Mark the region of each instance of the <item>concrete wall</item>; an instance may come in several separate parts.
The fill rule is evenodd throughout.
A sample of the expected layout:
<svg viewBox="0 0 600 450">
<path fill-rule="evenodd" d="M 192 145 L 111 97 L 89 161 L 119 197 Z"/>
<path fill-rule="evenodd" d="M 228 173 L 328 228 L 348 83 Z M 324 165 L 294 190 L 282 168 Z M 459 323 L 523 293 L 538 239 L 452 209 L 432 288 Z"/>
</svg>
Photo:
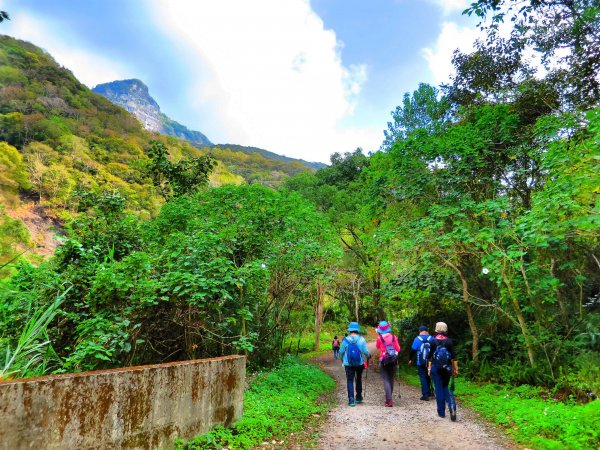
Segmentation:
<svg viewBox="0 0 600 450">
<path fill-rule="evenodd" d="M 0 383 L 0 449 L 142 449 L 171 448 L 174 437 L 189 438 L 207 431 L 217 424 L 228 425 L 241 417 L 245 376 L 245 358 L 238 355 L 211 359 L 35 378 Z"/>
</svg>

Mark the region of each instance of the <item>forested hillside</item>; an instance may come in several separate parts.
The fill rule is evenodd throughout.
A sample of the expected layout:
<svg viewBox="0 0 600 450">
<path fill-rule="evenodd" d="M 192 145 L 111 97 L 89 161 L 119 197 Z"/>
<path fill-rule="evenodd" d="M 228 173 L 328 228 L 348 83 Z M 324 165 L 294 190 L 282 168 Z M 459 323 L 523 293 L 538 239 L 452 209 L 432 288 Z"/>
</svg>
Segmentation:
<svg viewBox="0 0 600 450">
<path fill-rule="evenodd" d="M 489 36 L 470 54 L 455 53 L 452 83 L 438 88 L 423 83 L 393 111 L 381 150 L 368 157 L 360 151 L 332 155 L 330 166 L 286 179 L 279 190 L 254 185 L 207 187 L 212 160 L 200 151 L 177 140 L 148 135 L 128 114 L 87 90 L 39 49 L 6 37 L 2 39 L 0 109 L 3 164 L 11 176 L 2 178 L 4 202 L 17 202 L 25 192 L 66 223 L 64 242 L 50 260 L 39 265 L 11 263 L 12 275 L 2 283 L 0 293 L 0 351 L 13 355 L 1 374 L 15 376 L 82 370 L 237 353 L 247 354 L 252 367 L 273 365 L 286 350 L 286 337 L 311 329 L 317 349 L 322 322 L 356 320 L 369 327 L 386 318 L 407 344 L 420 325 L 444 320 L 458 349 L 461 373 L 472 379 L 544 386 L 557 397 L 588 401 L 598 396 L 600 375 L 600 112 L 598 7 L 584 2 L 526 2 L 520 10 L 507 9 L 515 2 L 477 0 L 467 11 L 480 16 Z M 211 154 L 232 167 L 236 164 L 229 149 L 212 149 Z M 497 24 L 502 19 L 515 25 L 509 38 L 498 35 Z M 24 230 L 7 218 L 3 226 L 16 236 Z M 534 47 L 542 62 L 526 57 Z"/>
<path fill-rule="evenodd" d="M 51 56 L 32 44 L 5 36 L 0 36 L 0 182 L 0 228 L 4 231 L 0 238 L 0 263 L 4 263 L 24 252 L 26 257 L 35 259 L 35 255 L 51 255 L 58 243 L 52 236 L 70 222 L 84 206 L 83 198 L 89 193 L 98 194 L 107 191 L 121 195 L 126 200 L 125 209 L 142 217 L 154 217 L 158 212 L 164 198 L 153 183 L 148 152 L 152 139 L 165 145 L 172 160 L 189 160 L 208 157 L 209 149 L 199 149 L 186 141 L 144 131 L 136 118 L 78 82 L 69 71 L 58 66 Z M 212 154 L 219 160 L 210 175 L 211 186 L 257 182 L 273 187 L 281 185 L 289 175 L 302 171 L 314 170 L 307 166 L 270 160 L 258 155 L 252 158 L 243 153 L 227 152 L 221 161 L 218 154 Z"/>
</svg>

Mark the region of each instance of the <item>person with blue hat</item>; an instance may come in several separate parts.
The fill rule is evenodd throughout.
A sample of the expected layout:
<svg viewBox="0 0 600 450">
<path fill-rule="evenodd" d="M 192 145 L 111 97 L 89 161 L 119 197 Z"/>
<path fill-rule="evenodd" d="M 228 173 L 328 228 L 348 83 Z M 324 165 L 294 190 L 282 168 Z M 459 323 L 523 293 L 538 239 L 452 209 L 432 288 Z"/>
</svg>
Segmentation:
<svg viewBox="0 0 600 450">
<path fill-rule="evenodd" d="M 422 394 L 420 400 L 427 401 L 434 395 L 432 387 L 431 377 L 428 373 L 427 364 L 429 357 L 431 344 L 435 339 L 429 335 L 427 327 L 423 325 L 419 327 L 419 335 L 415 337 L 412 344 L 409 365 L 415 360 L 420 381 Z"/>
<path fill-rule="evenodd" d="M 358 403 L 362 403 L 363 399 L 362 376 L 364 364 L 371 356 L 364 338 L 359 335 L 360 329 L 358 322 L 350 322 L 347 330 L 350 334 L 343 339 L 339 352 L 346 373 L 348 397 L 348 406 L 354 407 Z"/>
<path fill-rule="evenodd" d="M 380 353 L 379 362 L 380 374 L 384 383 L 385 401 L 384 406 L 389 407 L 393 407 L 393 391 L 394 379 L 398 364 L 398 355 L 400 351 L 400 347 L 399 342 L 396 336 L 392 334 L 392 329 L 390 324 L 386 321 L 381 321 L 376 330 L 379 336 L 376 342 L 376 346 Z"/>
</svg>

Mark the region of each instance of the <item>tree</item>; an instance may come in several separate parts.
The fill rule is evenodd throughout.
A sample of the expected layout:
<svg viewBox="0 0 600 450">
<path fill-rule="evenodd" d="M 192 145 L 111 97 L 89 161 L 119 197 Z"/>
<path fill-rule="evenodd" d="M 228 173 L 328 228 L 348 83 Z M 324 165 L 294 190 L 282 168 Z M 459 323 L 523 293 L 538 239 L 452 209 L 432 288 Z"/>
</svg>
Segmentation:
<svg viewBox="0 0 600 450">
<path fill-rule="evenodd" d="M 498 53 L 509 59 L 511 54 L 521 56 L 527 49 L 532 49 L 541 56 L 541 62 L 549 72 L 546 78 L 559 87 L 567 102 L 572 107 L 588 107 L 597 105 L 600 98 L 600 81 L 597 76 L 600 71 L 600 48 L 597 44 L 600 40 L 600 8 L 596 0 L 476 0 L 464 13 L 469 15 L 475 14 L 488 22 L 482 26 L 487 30 L 486 47 L 491 49 L 499 39 L 501 24 L 506 21 L 513 22 L 511 33 Z"/>
<path fill-rule="evenodd" d="M 208 183 L 208 176 L 215 165 L 215 162 L 211 156 L 207 155 L 195 158 L 187 159 L 183 159 L 174 163 L 168 159 L 168 151 L 165 145 L 158 141 L 152 141 L 147 152 L 150 159 L 148 169 L 154 185 L 162 196 L 167 200 L 171 198 L 183 195 L 191 194 L 201 187 Z"/>
<path fill-rule="evenodd" d="M 389 149 L 396 141 L 404 139 L 417 130 L 421 130 L 426 133 L 432 133 L 444 126 L 449 117 L 449 104 L 444 97 L 439 98 L 439 91 L 430 85 L 420 82 L 419 87 L 412 95 L 405 93 L 402 106 L 398 106 L 395 110 L 391 112 L 393 122 L 388 122 L 387 127 L 389 129 L 384 131 L 385 139 L 382 145 L 382 149 Z"/>
</svg>

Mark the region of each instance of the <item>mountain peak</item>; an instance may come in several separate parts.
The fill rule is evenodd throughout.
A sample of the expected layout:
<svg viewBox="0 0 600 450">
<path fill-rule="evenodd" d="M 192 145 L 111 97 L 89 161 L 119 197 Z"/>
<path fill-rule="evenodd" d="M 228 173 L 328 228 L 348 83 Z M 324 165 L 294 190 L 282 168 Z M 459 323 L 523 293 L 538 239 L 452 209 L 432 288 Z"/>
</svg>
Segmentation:
<svg viewBox="0 0 600 450">
<path fill-rule="evenodd" d="M 119 80 L 98 85 L 91 90 L 105 97 L 113 103 L 122 107 L 134 115 L 142 124 L 146 130 L 168 135 L 187 140 L 196 145 L 203 146 L 212 144 L 205 135 L 198 131 L 190 130 L 183 125 L 171 119 L 160 111 L 160 107 L 150 94 L 147 86 L 140 79 L 129 79 L 127 80 Z"/>
<path fill-rule="evenodd" d="M 135 79 L 121 80 L 97 85 L 91 90 L 102 95 L 112 102 L 122 107 L 134 115 L 141 122 L 145 129 L 156 132 L 160 132 L 161 128 L 161 112 L 158 103 L 150 96 L 148 88 L 141 80 Z"/>
</svg>

